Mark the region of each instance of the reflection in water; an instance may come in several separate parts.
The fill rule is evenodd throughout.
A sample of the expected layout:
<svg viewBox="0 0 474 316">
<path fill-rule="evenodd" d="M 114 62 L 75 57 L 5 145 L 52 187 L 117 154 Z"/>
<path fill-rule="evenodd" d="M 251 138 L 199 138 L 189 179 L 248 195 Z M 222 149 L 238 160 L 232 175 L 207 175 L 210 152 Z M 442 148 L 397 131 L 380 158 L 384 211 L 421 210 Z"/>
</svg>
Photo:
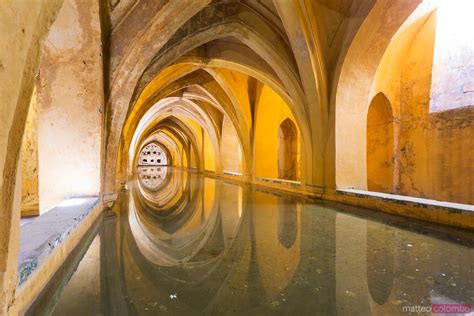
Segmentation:
<svg viewBox="0 0 474 316">
<path fill-rule="evenodd" d="M 169 314 L 231 314 L 260 315 L 264 314 L 327 315 L 340 314 L 381 315 L 402 314 L 402 305 L 427 305 L 433 302 L 456 302 L 473 303 L 473 248 L 349 215 L 328 207 L 297 198 L 283 197 L 258 191 L 248 186 L 242 186 L 173 169 L 154 170 L 164 177 L 159 182 L 150 182 L 151 171 L 138 171 L 138 181 L 129 182 L 129 192 L 124 192 L 119 198 L 113 212 L 106 213 L 98 235 L 73 276 L 60 295 L 54 311 L 55 315 L 83 315 L 83 306 L 106 315 Z M 42 312 L 31 310 L 31 314 Z M 77 295 L 69 295 L 76 290 Z"/>
<path fill-rule="evenodd" d="M 138 177 L 139 183 L 148 189 L 154 191 L 158 190 L 163 183 L 166 178 L 168 168 L 165 166 L 162 167 L 158 166 L 150 166 L 146 167 L 140 166 L 142 167 L 138 167 Z"/>
<path fill-rule="evenodd" d="M 393 228 L 381 224 L 368 222 L 367 225 L 367 248 L 372 250 L 367 253 L 367 279 L 369 291 L 372 298 L 378 305 L 384 305 L 391 293 L 394 281 L 394 235 L 395 233 Z"/>
<path fill-rule="evenodd" d="M 284 199 L 279 200 L 278 223 L 278 238 L 281 244 L 287 248 L 291 248 L 296 240 L 298 230 L 297 215 L 297 205 L 288 201 Z"/>
</svg>

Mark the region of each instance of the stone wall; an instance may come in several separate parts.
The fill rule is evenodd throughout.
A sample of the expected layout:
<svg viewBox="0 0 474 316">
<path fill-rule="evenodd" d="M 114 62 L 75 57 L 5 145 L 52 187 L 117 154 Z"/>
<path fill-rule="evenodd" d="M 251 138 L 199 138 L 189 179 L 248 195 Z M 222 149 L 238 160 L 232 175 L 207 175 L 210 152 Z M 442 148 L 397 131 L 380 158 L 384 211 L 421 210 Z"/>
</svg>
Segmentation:
<svg viewBox="0 0 474 316">
<path fill-rule="evenodd" d="M 21 151 L 22 164 L 21 165 L 22 180 L 21 187 L 22 191 L 21 202 L 21 216 L 32 216 L 39 215 L 39 187 L 38 176 L 39 172 L 38 167 L 38 138 L 37 103 L 36 90 L 32 96 L 27 118 L 22 144 Z"/>
<path fill-rule="evenodd" d="M 73 195 L 98 195 L 100 188 L 100 163 L 102 116 L 100 110 L 103 105 L 103 76 L 101 50 L 101 34 L 98 2 L 93 0 L 66 0 L 45 42 L 40 68 L 38 92 L 39 171 L 40 193 L 40 212 L 49 210 L 66 197 Z"/>
<path fill-rule="evenodd" d="M 0 73 L 0 235 L 0 314 L 6 314 L 7 307 L 11 303 L 15 287 L 18 247 L 21 191 L 20 186 L 21 180 L 18 173 L 20 150 L 28 109 L 35 82 L 35 75 L 37 70 L 40 53 L 40 45 L 56 15 L 57 11 L 60 7 L 62 1 L 11 1 L 3 2 L 0 12 Z"/>
</svg>

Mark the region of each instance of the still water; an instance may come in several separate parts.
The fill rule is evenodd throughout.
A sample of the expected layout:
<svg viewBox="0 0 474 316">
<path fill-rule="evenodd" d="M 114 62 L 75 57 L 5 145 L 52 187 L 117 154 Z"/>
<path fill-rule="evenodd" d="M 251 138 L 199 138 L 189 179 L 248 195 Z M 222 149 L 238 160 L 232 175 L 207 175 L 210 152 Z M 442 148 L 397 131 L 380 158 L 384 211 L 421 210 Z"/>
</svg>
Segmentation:
<svg viewBox="0 0 474 316">
<path fill-rule="evenodd" d="M 251 186 L 246 186 L 163 167 L 140 168 L 138 179 L 128 183 L 127 188 L 119 197 L 113 211 L 107 211 L 75 260 L 69 262 L 61 279 L 55 281 L 49 294 L 42 297 L 30 312 L 57 315 L 205 315 L 407 315 L 403 307 L 456 303 L 474 304 L 474 258 L 473 235 L 465 232 L 446 233 L 443 229 L 409 222 L 395 217 L 379 217 L 370 212 L 349 211 L 349 207 L 320 204 L 310 200 L 263 191 Z"/>
</svg>

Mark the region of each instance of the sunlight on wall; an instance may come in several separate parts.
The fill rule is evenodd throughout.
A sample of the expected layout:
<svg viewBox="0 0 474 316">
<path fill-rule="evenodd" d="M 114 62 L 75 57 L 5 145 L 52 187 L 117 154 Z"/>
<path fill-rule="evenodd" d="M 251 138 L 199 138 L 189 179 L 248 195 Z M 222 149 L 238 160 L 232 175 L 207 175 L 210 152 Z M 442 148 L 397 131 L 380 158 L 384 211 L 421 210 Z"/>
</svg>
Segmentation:
<svg viewBox="0 0 474 316">
<path fill-rule="evenodd" d="M 426 136 L 428 127 L 427 116 L 431 83 L 431 74 L 437 15 L 436 10 L 424 14 L 402 29 L 393 37 L 380 62 L 372 84 L 371 93 L 372 99 L 381 91 L 390 101 L 393 118 L 392 124 L 393 142 L 392 157 L 393 161 L 389 161 L 388 150 L 378 158 L 369 156 L 369 152 L 374 153 L 374 144 L 367 143 L 367 161 L 368 189 L 374 191 L 422 197 L 430 197 L 429 180 L 427 173 L 428 164 L 432 162 L 427 155 L 427 141 Z M 389 176 L 381 170 L 388 172 L 388 167 L 393 170 L 393 186 L 391 190 L 387 181 L 383 183 L 381 171 L 385 176 Z M 381 168 L 384 164 L 387 168 Z"/>
<path fill-rule="evenodd" d="M 223 121 L 221 146 L 220 151 L 223 171 L 231 172 L 242 173 L 242 155 L 241 148 L 236 131 L 231 122 L 229 118 L 225 116 Z"/>
<path fill-rule="evenodd" d="M 99 110 L 99 105 L 103 100 L 101 43 L 98 3 L 91 7 L 82 1 L 65 1 L 58 15 L 45 42 L 41 59 L 37 89 L 38 101 L 38 131 L 40 212 L 49 210 L 66 197 L 72 195 L 99 195 L 100 189 L 102 115 Z M 84 61 L 85 56 L 90 56 Z"/>
<path fill-rule="evenodd" d="M 474 20 L 471 15 L 474 11 L 474 1 L 470 0 L 457 0 L 455 1 L 440 1 L 439 4 L 434 56 L 431 96 L 430 109 L 431 113 L 449 110 L 474 105 L 474 76 L 473 72 L 474 66 Z"/>
<path fill-rule="evenodd" d="M 204 162 L 204 166 L 205 170 L 216 172 L 216 160 L 214 148 L 210 139 L 209 135 L 204 131 L 203 132 L 203 146 Z"/>
<path fill-rule="evenodd" d="M 391 103 L 394 118 L 393 123 L 393 165 L 394 173 L 392 193 L 411 196 L 436 199 L 461 203 L 472 203 L 471 185 L 472 163 L 472 128 L 469 122 L 473 112 L 469 107 L 455 110 L 459 105 L 458 101 L 469 95 L 461 91 L 467 80 L 463 74 L 466 61 L 453 59 L 448 55 L 461 53 L 465 49 L 466 43 L 456 48 L 460 41 L 459 36 L 468 37 L 461 34 L 466 32 L 457 22 L 446 27 L 448 13 L 457 11 L 456 5 L 445 3 L 436 10 L 426 12 L 401 29 L 393 38 L 378 66 L 371 88 L 370 98 L 381 92 L 387 96 Z M 383 187 L 374 187 L 370 178 L 382 173 L 368 170 L 368 190 L 387 192 Z M 387 163 L 387 159 L 382 157 L 376 161 L 372 161 L 367 148 L 367 165 L 380 166 Z M 443 37 L 447 35 L 446 31 L 459 33 L 449 35 L 453 47 L 443 47 Z M 449 80 L 441 84 L 448 90 L 436 90 L 440 80 Z M 437 101 L 441 107 L 436 108 L 441 112 L 433 112 L 433 106 Z M 451 27 L 462 28 L 456 31 Z"/>
</svg>

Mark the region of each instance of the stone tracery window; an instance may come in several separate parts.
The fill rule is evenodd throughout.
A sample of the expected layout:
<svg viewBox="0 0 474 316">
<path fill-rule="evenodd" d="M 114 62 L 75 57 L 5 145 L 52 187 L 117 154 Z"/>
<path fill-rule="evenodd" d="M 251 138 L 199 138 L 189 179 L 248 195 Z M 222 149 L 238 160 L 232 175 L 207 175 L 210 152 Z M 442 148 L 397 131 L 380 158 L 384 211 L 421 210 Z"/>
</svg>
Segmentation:
<svg viewBox="0 0 474 316">
<path fill-rule="evenodd" d="M 140 153 L 138 162 L 139 166 L 152 165 L 167 165 L 168 163 L 168 158 L 166 154 L 163 150 L 162 147 L 155 143 L 150 143 L 143 148 Z"/>
</svg>

